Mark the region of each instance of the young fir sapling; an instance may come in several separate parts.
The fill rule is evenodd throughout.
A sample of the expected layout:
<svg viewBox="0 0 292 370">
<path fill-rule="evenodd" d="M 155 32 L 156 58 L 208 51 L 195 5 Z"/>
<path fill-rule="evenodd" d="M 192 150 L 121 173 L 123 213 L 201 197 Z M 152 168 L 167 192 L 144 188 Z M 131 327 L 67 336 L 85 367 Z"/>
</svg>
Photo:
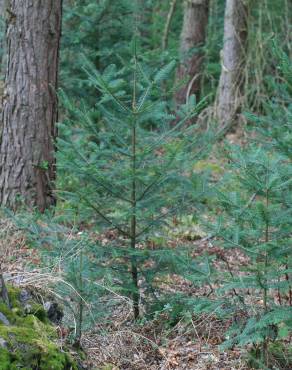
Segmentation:
<svg viewBox="0 0 292 370">
<path fill-rule="evenodd" d="M 208 134 L 196 126 L 189 126 L 188 122 L 196 115 L 204 103 L 195 104 L 194 97 L 190 98 L 188 102 L 177 114 L 181 120 L 174 124 L 175 117 L 167 112 L 167 102 L 161 100 L 159 84 L 167 78 L 174 68 L 173 62 L 164 67 L 152 77 L 148 76 L 135 53 L 130 68 L 126 67 L 119 71 L 112 64 L 101 74 L 87 65 L 87 71 L 91 84 L 97 88 L 101 97 L 95 108 L 91 110 L 75 105 L 63 94 L 63 101 L 67 111 L 67 120 L 60 126 L 61 136 L 58 142 L 59 150 L 58 155 L 59 171 L 68 176 L 74 175 L 78 183 L 70 192 L 63 192 L 63 196 L 72 204 L 82 204 L 82 208 L 101 230 L 110 229 L 117 231 L 118 235 L 111 248 L 107 247 L 110 263 L 117 275 L 123 293 L 132 297 L 134 318 L 139 318 L 141 297 L 139 284 L 143 281 L 151 284 L 157 274 L 170 273 L 169 267 L 165 268 L 165 259 L 175 261 L 174 252 L 165 245 L 157 251 L 145 248 L 145 240 L 182 209 L 186 212 L 204 192 L 205 178 L 193 170 L 196 161 L 206 153 Z M 94 118 L 96 109 L 99 113 L 100 119 L 97 123 Z M 132 81 L 128 84 L 129 74 Z M 144 266 L 148 260 L 148 269 Z"/>
</svg>

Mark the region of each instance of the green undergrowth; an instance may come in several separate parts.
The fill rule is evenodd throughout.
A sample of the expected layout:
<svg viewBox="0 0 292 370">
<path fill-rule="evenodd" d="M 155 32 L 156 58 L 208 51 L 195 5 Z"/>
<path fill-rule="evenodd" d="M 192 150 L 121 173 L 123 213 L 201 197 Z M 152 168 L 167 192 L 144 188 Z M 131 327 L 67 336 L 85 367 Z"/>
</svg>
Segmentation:
<svg viewBox="0 0 292 370">
<path fill-rule="evenodd" d="M 267 350 L 268 350 L 267 366 L 260 361 L 261 353 L 261 347 L 259 346 L 257 347 L 255 346 L 249 351 L 247 361 L 248 365 L 254 369 L 266 370 L 273 369 L 277 369 L 288 370 L 292 368 L 292 347 L 290 344 L 279 341 L 274 341 L 276 342 L 269 343 Z"/>
<path fill-rule="evenodd" d="M 11 286 L 8 289 L 12 308 L 10 310 L 4 303 L 0 303 L 0 312 L 6 316 L 11 325 L 5 325 L 0 322 L 0 337 L 1 341 L 0 354 L 0 370 L 12 370 L 20 368 L 26 370 L 63 370 L 70 369 L 74 370 L 78 368 L 69 354 L 63 351 L 56 345 L 57 335 L 55 328 L 50 324 L 45 311 L 42 306 L 32 301 L 29 303 L 30 309 L 28 314 L 19 299 L 20 294 L 20 290 Z"/>
</svg>

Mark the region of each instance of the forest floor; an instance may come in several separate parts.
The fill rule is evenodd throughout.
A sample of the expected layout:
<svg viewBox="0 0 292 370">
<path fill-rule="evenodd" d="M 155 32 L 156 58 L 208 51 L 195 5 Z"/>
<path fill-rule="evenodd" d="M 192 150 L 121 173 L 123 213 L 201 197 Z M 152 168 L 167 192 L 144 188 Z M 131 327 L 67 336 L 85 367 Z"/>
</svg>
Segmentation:
<svg viewBox="0 0 292 370">
<path fill-rule="evenodd" d="M 84 369 L 117 370 L 223 370 L 248 369 L 245 354 L 236 349 L 220 351 L 219 346 L 224 340 L 224 334 L 232 319 L 223 322 L 217 319 L 215 315 L 209 315 L 197 317 L 190 317 L 186 320 L 182 319 L 172 326 L 166 325 L 168 319 L 167 314 L 161 313 L 152 319 L 135 323 L 132 319 L 132 309 L 130 301 L 120 296 L 114 296 L 116 302 L 114 311 L 110 313 L 110 321 L 97 323 L 95 327 L 82 335 L 82 346 L 87 356 L 87 360 L 83 362 Z M 2 218 L 0 222 L 1 230 L 0 247 L 1 267 L 5 274 L 6 279 L 20 286 L 29 286 L 35 289 L 43 289 L 44 285 L 49 286 L 50 278 L 48 274 L 43 274 L 38 251 L 29 247 L 25 235 L 6 219 Z M 194 257 L 207 253 L 216 254 L 219 268 L 220 264 L 224 264 L 235 273 L 239 265 L 246 262 L 240 252 L 233 251 L 231 255 L 213 246 L 212 241 L 199 235 L 189 235 L 189 231 L 185 230 L 184 234 L 174 238 L 171 243 L 173 248 L 177 248 L 181 243 L 188 243 L 194 252 Z M 209 288 L 196 288 L 186 280 L 178 276 L 172 276 L 170 281 L 163 288 L 167 294 L 183 293 L 188 296 L 206 296 L 212 294 Z M 239 141 L 243 139 L 238 133 L 230 135 L 229 141 Z M 107 235 L 101 235 L 103 241 L 107 242 Z"/>
<path fill-rule="evenodd" d="M 168 370 L 172 369 L 201 370 L 207 369 L 216 370 L 248 369 L 245 356 L 242 352 L 236 349 L 220 351 L 219 346 L 225 339 L 224 333 L 232 321 L 232 317 L 225 322 L 217 319 L 214 314 L 197 317 L 190 317 L 186 320 L 182 319 L 172 327 L 168 327 L 164 324 L 168 321 L 167 315 L 160 314 L 154 319 L 142 324 L 136 324 L 131 321 L 132 314 L 130 306 L 122 302 L 119 309 L 112 316 L 111 322 L 107 327 L 100 325 L 92 332 L 85 335 L 83 339 L 84 346 L 92 363 L 100 366 L 106 364 L 116 364 L 113 369 L 146 370 Z M 170 291 L 183 293 L 189 296 L 206 295 L 210 292 L 199 291 L 184 280 L 177 276 L 173 276 L 171 285 L 166 288 Z M 197 253 L 205 253 L 207 248 L 212 248 L 206 243 L 196 244 Z M 106 335 L 100 334 L 106 331 Z"/>
<path fill-rule="evenodd" d="M 215 315 L 209 315 L 198 317 L 193 316 L 187 320 L 182 319 L 171 327 L 165 325 L 168 319 L 167 315 L 161 314 L 154 318 L 137 323 L 133 322 L 130 301 L 117 295 L 115 309 L 110 316 L 110 321 L 97 323 L 95 327 L 83 334 L 82 345 L 88 359 L 83 363 L 84 369 L 121 370 L 169 370 L 173 369 L 200 370 L 208 369 L 213 370 L 219 370 L 248 369 L 245 356 L 242 352 L 236 349 L 225 351 L 220 351 L 219 346 L 224 340 L 224 333 L 233 318 L 224 322 L 216 319 Z M 6 279 L 20 286 L 29 286 L 35 289 L 43 289 L 44 281 L 40 267 L 40 259 L 36 250 L 28 246 L 25 235 L 16 229 L 11 222 L 4 219 L 0 221 L 1 229 L 0 252 L 2 256 L 2 269 L 5 273 Z M 220 256 L 219 264 L 228 261 L 229 267 L 236 272 L 238 265 L 244 263 L 244 258 L 240 253 L 229 255 L 213 246 L 210 240 L 200 240 L 188 241 L 193 245 L 196 256 L 207 252 Z M 170 283 L 165 285 L 165 290 L 169 293 L 182 292 L 189 296 L 208 295 L 211 291 L 200 291 L 179 276 L 173 276 Z M 44 275 L 47 285 L 48 275 Z"/>
<path fill-rule="evenodd" d="M 91 330 L 83 333 L 82 346 L 86 354 L 87 359 L 83 362 L 84 369 L 112 370 L 241 370 L 251 369 L 248 364 L 246 351 L 242 351 L 236 348 L 229 350 L 220 350 L 220 344 L 224 343 L 226 330 L 235 318 L 231 317 L 225 321 L 219 320 L 213 314 L 202 316 L 189 316 L 187 319 L 183 318 L 171 326 L 167 325 L 169 318 L 166 313 L 160 313 L 151 319 L 138 322 L 132 321 L 132 308 L 130 300 L 120 296 L 108 297 L 115 300 L 114 310 L 110 314 L 110 320 L 97 322 Z M 11 222 L 4 218 L 0 219 L 1 232 L 0 245 L 0 255 L 2 262 L 2 271 L 6 272 L 6 279 L 22 286 L 30 286 L 36 289 L 42 289 L 44 285 L 50 283 L 49 275 L 41 272 L 41 262 L 38 251 L 28 246 L 26 238 L 22 232 L 17 230 Z M 200 230 L 190 230 L 186 229 L 182 233 L 171 240 L 171 248 L 177 248 L 186 242 L 193 252 L 193 257 L 201 256 L 207 253 L 216 257 L 214 262 L 217 269 L 226 270 L 231 274 L 236 274 L 241 266 L 248 263 L 247 258 L 238 250 L 232 248 L 232 253 L 215 246 L 212 239 L 200 234 Z M 170 280 L 160 287 L 168 294 L 182 293 L 188 297 L 205 296 L 211 297 L 220 286 L 197 288 L 181 277 L 173 274 Z M 241 131 L 234 134 L 229 134 L 226 138 L 232 143 L 238 143 L 244 146 L 245 138 Z M 114 233 L 109 236 L 108 234 L 98 236 L 105 244 L 113 237 Z M 218 167 L 218 160 L 213 161 Z M 52 282 L 57 281 L 52 276 Z M 254 304 L 261 304 L 260 300 Z M 60 331 L 66 332 L 66 328 Z"/>
</svg>

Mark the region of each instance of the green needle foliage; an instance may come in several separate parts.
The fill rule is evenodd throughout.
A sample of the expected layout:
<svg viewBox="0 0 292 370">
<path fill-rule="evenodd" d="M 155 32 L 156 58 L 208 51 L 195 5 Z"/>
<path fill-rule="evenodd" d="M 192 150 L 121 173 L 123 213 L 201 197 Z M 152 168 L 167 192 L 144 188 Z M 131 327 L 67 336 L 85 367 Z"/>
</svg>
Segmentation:
<svg viewBox="0 0 292 370">
<path fill-rule="evenodd" d="M 196 160 L 201 158 L 206 151 L 206 134 L 201 133 L 198 127 L 188 126 L 189 120 L 195 116 L 203 104 L 196 105 L 192 97 L 189 102 L 178 114 L 182 118 L 177 124 L 174 116 L 166 111 L 166 102 L 160 100 L 160 85 L 172 71 L 174 63 L 169 64 L 150 77 L 145 73 L 145 69 L 134 55 L 130 68 L 117 71 L 115 66 L 109 66 L 102 75 L 89 66 L 86 68 L 90 81 L 97 89 L 102 96 L 93 111 L 74 105 L 63 95 L 63 101 L 68 114 L 66 122 L 60 126 L 62 135 L 58 142 L 59 147 L 58 160 L 60 173 L 70 179 L 74 174 L 76 181 L 70 192 L 61 193 L 73 208 L 78 207 L 88 212 L 86 217 L 90 217 L 99 228 L 116 230 L 119 236 L 113 243 L 112 257 L 116 259 L 121 276 L 129 276 L 122 278 L 124 293 L 132 295 L 134 316 L 138 318 L 140 297 L 139 280 L 147 279 L 144 275 L 144 266 L 148 260 L 153 267 L 147 276 L 155 277 L 153 271 L 163 258 L 171 259 L 163 246 L 160 254 L 146 249 L 143 245 L 152 234 L 159 229 L 175 214 L 194 206 L 194 201 L 203 194 L 205 185 L 204 176 L 194 173 L 193 168 Z M 94 120 L 94 111 L 98 111 L 99 120 Z"/>
<path fill-rule="evenodd" d="M 219 208 L 219 216 L 215 232 L 218 238 L 216 242 L 220 247 L 228 250 L 230 255 L 242 256 L 245 262 L 238 267 L 238 274 L 231 271 L 227 258 L 223 258 L 225 272 L 221 274 L 222 288 L 218 290 L 218 301 L 205 303 L 195 308 L 199 311 L 216 307 L 216 312 L 226 317 L 233 316 L 234 322 L 227 335 L 224 347 L 253 345 L 253 365 L 261 369 L 270 369 L 273 365 L 273 354 L 280 341 L 292 334 L 292 240 L 291 236 L 292 224 L 292 196 L 291 133 L 291 63 L 287 55 L 273 44 L 273 56 L 277 58 L 279 69 L 283 76 L 280 82 L 274 78 L 268 79 L 267 83 L 274 92 L 274 98 L 265 104 L 265 115 L 259 118 L 249 114 L 248 117 L 257 123 L 256 129 L 260 134 L 256 141 L 243 148 L 235 146 L 226 148 L 225 154 L 230 162 L 230 172 L 216 191 Z M 290 368 L 292 362 L 290 350 L 282 354 L 282 359 L 286 357 L 283 368 Z"/>
<path fill-rule="evenodd" d="M 267 78 L 266 83 L 272 97 L 271 99 L 264 104 L 264 114 L 259 116 L 248 114 L 247 117 L 257 125 L 257 130 L 266 143 L 264 145 L 279 152 L 290 160 L 292 159 L 292 64 L 291 59 L 275 41 L 271 43 L 271 57 L 274 61 L 274 67 L 278 72 L 278 76 L 274 78 L 274 76 Z"/>
<path fill-rule="evenodd" d="M 60 82 L 71 98 L 85 98 L 89 106 L 96 97 L 96 93 L 88 82 L 86 74 L 82 69 L 83 63 L 82 55 L 84 54 L 97 69 L 103 68 L 109 63 L 116 63 L 121 60 L 125 60 L 130 56 L 128 44 L 124 41 L 130 39 L 133 33 L 134 28 L 133 23 L 133 1 L 126 0 L 122 0 L 117 3 L 109 0 L 94 1 L 90 0 L 69 0 L 64 1 L 63 12 L 63 29 L 61 53 Z"/>
<path fill-rule="evenodd" d="M 261 369 L 270 369 L 273 361 L 270 347 L 291 335 L 292 329 L 292 282 L 291 278 L 292 268 L 292 240 L 291 235 L 292 221 L 292 204 L 291 200 L 292 182 L 292 167 L 285 157 L 256 143 L 250 145 L 244 149 L 237 147 L 227 147 L 226 154 L 230 162 L 230 172 L 216 189 L 218 220 L 212 228 L 215 237 L 214 244 L 225 252 L 218 252 L 221 267 L 213 277 L 213 281 L 217 281 L 220 285 L 216 292 L 216 296 L 211 299 L 200 299 L 194 309 L 196 313 L 208 312 L 214 313 L 223 319 L 232 319 L 232 324 L 226 333 L 226 339 L 221 348 L 229 348 L 235 346 L 244 347 L 252 344 L 252 366 Z M 291 365 L 291 358 L 286 358 L 285 366 Z"/>
<path fill-rule="evenodd" d="M 232 294 L 233 300 L 228 299 L 229 303 L 227 311 L 237 317 L 225 345 L 230 346 L 236 344 L 243 346 L 249 343 L 256 344 L 262 343 L 262 360 L 266 365 L 268 360 L 267 350 L 269 342 L 280 338 L 290 332 L 292 328 L 291 316 L 292 312 L 291 289 L 291 257 L 292 243 L 291 234 L 292 204 L 290 199 L 292 187 L 292 168 L 283 157 L 277 154 L 273 154 L 265 149 L 252 146 L 245 150 L 235 149 L 230 156 L 233 166 L 233 174 L 218 195 L 221 211 L 217 232 L 221 246 L 230 250 L 230 254 L 239 252 L 244 255 L 246 261 L 237 275 L 231 273 L 224 276 L 224 286 L 220 292 L 225 297 Z"/>
<path fill-rule="evenodd" d="M 107 309 L 112 303 L 109 298 L 101 300 L 108 295 L 107 286 L 111 286 L 111 272 L 109 267 L 105 264 L 106 258 L 104 249 L 98 244 L 93 239 L 88 233 L 79 231 L 76 225 L 69 225 L 65 226 L 63 220 L 57 215 L 53 215 L 49 213 L 42 215 L 35 213 L 22 212 L 17 215 L 9 214 L 10 216 L 21 230 L 25 231 L 30 245 L 38 250 L 41 259 L 42 273 L 46 276 L 48 280 L 44 286 L 44 293 L 46 288 L 53 289 L 59 301 L 65 309 L 65 323 L 71 327 L 74 323 L 74 329 L 72 332 L 72 339 L 76 347 L 79 347 L 82 333 L 98 320 L 104 319 Z"/>
</svg>

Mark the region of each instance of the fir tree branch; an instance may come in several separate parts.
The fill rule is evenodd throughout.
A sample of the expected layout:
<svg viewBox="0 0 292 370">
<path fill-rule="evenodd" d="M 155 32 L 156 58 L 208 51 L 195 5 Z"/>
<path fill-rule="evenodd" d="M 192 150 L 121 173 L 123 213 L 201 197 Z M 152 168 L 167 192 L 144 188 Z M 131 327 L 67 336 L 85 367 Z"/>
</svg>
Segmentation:
<svg viewBox="0 0 292 370">
<path fill-rule="evenodd" d="M 90 207 L 103 219 L 111 226 L 122 234 L 128 238 L 130 238 L 130 233 L 124 230 L 118 225 L 116 224 L 105 215 L 94 205 L 84 196 L 79 193 L 78 194 L 80 197 L 80 199 L 85 201 L 88 205 Z"/>
<path fill-rule="evenodd" d="M 143 229 L 138 233 L 137 234 L 137 238 L 139 237 L 148 231 L 153 226 L 159 221 L 164 219 L 165 218 L 166 218 L 178 210 L 181 206 L 181 205 L 178 207 L 176 207 L 171 209 L 167 212 L 163 214 L 159 214 L 161 215 L 157 217 L 151 222 Z"/>
<path fill-rule="evenodd" d="M 86 172 L 86 176 L 88 176 L 97 184 L 107 192 L 108 194 L 117 199 L 122 200 L 125 202 L 130 204 L 131 202 L 131 200 L 123 196 L 121 192 L 117 193 L 113 192 L 110 188 L 110 184 L 106 184 L 98 180 L 99 179 L 90 172 Z"/>
<path fill-rule="evenodd" d="M 131 203 L 131 200 L 130 200 L 126 198 L 121 195 L 119 195 L 125 193 L 125 189 L 120 189 L 119 194 L 118 194 L 117 194 L 110 189 L 110 184 L 106 185 L 98 180 L 90 171 L 86 171 L 85 174 L 91 178 L 95 182 L 105 189 L 109 194 L 118 199 L 120 199 L 126 202 Z M 82 160 L 90 167 L 91 165 L 87 158 L 83 156 L 81 152 L 77 150 L 77 153 Z"/>
</svg>

